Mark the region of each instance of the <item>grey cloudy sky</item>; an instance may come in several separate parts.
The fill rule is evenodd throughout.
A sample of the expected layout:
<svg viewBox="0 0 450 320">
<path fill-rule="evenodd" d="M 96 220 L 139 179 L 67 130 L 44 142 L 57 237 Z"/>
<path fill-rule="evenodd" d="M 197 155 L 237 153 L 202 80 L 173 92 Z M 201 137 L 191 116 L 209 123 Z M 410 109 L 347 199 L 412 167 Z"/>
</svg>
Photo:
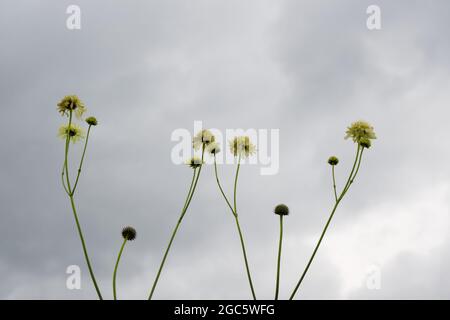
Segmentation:
<svg viewBox="0 0 450 320">
<path fill-rule="evenodd" d="M 243 166 L 240 177 L 238 203 L 258 298 L 272 299 L 275 281 L 278 220 L 271 210 L 280 201 L 289 205 L 292 214 L 286 218 L 281 296 L 287 299 L 305 265 L 333 204 L 328 156 L 335 153 L 341 159 L 337 175 L 341 184 L 350 167 L 355 146 L 342 138 L 348 123 L 364 118 L 374 125 L 378 138 L 366 154 L 358 179 L 342 204 L 297 298 L 344 299 L 450 298 L 450 282 L 445 272 L 450 268 L 449 157 L 450 45 L 448 39 L 450 3 L 446 1 L 299 1 L 289 0 L 165 1 L 41 1 L 2 0 L 0 4 L 0 93 L 1 99 L 0 136 L 0 234 L 0 299 L 96 299 L 86 268 L 68 201 L 59 182 L 63 155 L 63 142 L 57 139 L 57 129 L 64 121 L 56 111 L 56 103 L 66 94 L 77 93 L 101 123 L 93 132 L 76 200 L 94 268 L 105 296 L 111 298 L 111 278 L 115 259 L 121 243 L 120 230 L 125 225 L 136 225 L 139 239 L 127 245 L 118 274 L 119 298 L 146 299 L 171 231 L 179 214 L 192 173 L 187 167 L 174 165 L 169 157 L 174 146 L 170 135 L 177 127 L 192 130 L 195 119 L 220 130 L 237 128 L 280 129 L 280 173 L 261 177 L 258 166 Z M 248 299 L 250 295 L 234 222 L 217 189 L 211 167 L 205 167 L 189 211 L 174 244 L 156 292 L 156 299 Z M 382 30 L 370 32 L 366 27 L 366 7 L 372 3 L 381 6 Z M 66 290 L 66 267 L 73 264 L 82 266 L 82 290 Z M 66 7 L 71 4 L 80 5 L 82 30 L 71 31 L 66 28 Z M 375 267 L 381 271 L 381 289 L 369 290 L 366 284 L 369 269 Z M 234 166 L 220 167 L 224 185 L 231 193 Z"/>
</svg>

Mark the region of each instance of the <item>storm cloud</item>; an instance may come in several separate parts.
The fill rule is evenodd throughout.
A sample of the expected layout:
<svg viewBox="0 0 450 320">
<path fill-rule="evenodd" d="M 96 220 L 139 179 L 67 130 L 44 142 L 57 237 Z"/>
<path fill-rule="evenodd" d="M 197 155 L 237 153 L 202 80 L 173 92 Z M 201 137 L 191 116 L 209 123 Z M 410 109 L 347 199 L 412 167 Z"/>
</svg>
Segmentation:
<svg viewBox="0 0 450 320">
<path fill-rule="evenodd" d="M 242 0 L 192 1 L 43 1 L 38 2 L 3 0 L 0 5 L 0 136 L 0 275 L 0 299 L 95 299 L 67 198 L 59 182 L 65 144 L 57 138 L 57 130 L 64 120 L 56 112 L 56 103 L 66 94 L 77 94 L 100 121 L 92 134 L 76 200 L 89 251 L 101 289 L 110 299 L 112 271 L 121 242 L 120 230 L 124 225 L 135 225 L 139 237 L 126 247 L 118 274 L 118 296 L 123 299 L 146 299 L 171 232 L 178 218 L 191 179 L 191 169 L 171 162 L 172 132 L 180 127 L 192 131 L 196 119 L 216 129 L 280 129 L 280 167 L 277 175 L 261 176 L 259 166 L 243 165 L 240 178 L 238 204 L 258 298 L 272 299 L 275 285 L 278 221 L 272 210 L 280 202 L 288 204 L 292 213 L 286 218 L 281 287 L 281 298 L 287 298 L 303 270 L 333 203 L 328 157 L 333 154 L 341 158 L 337 170 L 338 185 L 342 184 L 351 165 L 355 145 L 343 138 L 346 127 L 354 120 L 365 119 L 374 125 L 378 138 L 366 153 L 359 176 L 341 205 L 297 298 L 355 299 L 450 298 L 450 288 L 443 272 L 450 266 L 450 191 L 449 152 L 450 50 L 448 39 L 450 3 L 446 1 L 296 1 Z M 155 294 L 156 299 L 249 299 L 250 295 L 234 221 L 216 186 L 211 166 L 204 167 L 198 188 L 172 249 Z M 82 290 L 66 289 L 66 267 L 78 264 L 82 270 Z M 66 8 L 74 3 L 81 8 L 81 30 L 66 29 Z M 381 8 L 382 30 L 368 30 L 366 8 L 373 3 Z M 225 165 L 220 168 L 224 186 L 231 194 L 235 166 Z M 373 267 L 379 268 L 381 287 L 376 291 L 367 287 L 367 280 Z M 72 155 L 74 159 L 81 154 L 78 146 Z"/>
</svg>

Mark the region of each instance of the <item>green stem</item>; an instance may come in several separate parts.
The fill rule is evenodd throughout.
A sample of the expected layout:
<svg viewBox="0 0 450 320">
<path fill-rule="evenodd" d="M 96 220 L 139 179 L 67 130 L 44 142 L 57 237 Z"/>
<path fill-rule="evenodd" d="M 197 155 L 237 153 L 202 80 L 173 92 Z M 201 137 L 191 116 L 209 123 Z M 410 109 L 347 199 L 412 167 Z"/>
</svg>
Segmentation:
<svg viewBox="0 0 450 320">
<path fill-rule="evenodd" d="M 203 165 L 205 147 L 203 145 L 202 156 L 202 165 L 200 165 L 197 175 L 195 175 L 196 168 L 194 169 L 194 173 L 190 188 L 189 187 L 190 194 L 188 194 L 186 201 L 179 218 L 177 223 L 173 231 L 170 239 L 159 268 L 150 293 L 148 300 L 151 300 L 152 298 L 158 282 L 165 263 L 169 252 L 175 237 L 183 219 L 188 208 L 190 204 L 198 182 L 199 178 Z"/>
<path fill-rule="evenodd" d="M 361 148 L 360 154 L 359 155 L 358 164 L 356 168 L 356 170 L 352 177 L 350 179 L 346 188 L 344 192 L 344 196 L 346 194 L 352 183 L 353 183 L 356 176 L 359 170 L 363 153 L 364 152 L 364 148 Z"/>
<path fill-rule="evenodd" d="M 68 156 L 70 140 L 70 136 L 68 134 L 66 138 L 65 151 L 64 165 L 64 169 L 66 172 L 66 179 L 67 189 L 69 192 L 69 197 L 71 193 L 70 181 L 68 171 L 69 173 L 68 166 Z M 70 129 L 72 121 L 72 112 L 71 110 L 69 117 L 69 126 L 68 124 L 69 129 Z"/>
<path fill-rule="evenodd" d="M 64 180 L 65 172 L 65 162 L 63 165 L 62 172 L 61 176 L 62 182 L 63 187 L 67 195 L 70 196 L 70 194 L 68 190 Z"/>
<path fill-rule="evenodd" d="M 113 294 L 114 300 L 117 300 L 116 287 L 116 276 L 119 263 L 124 248 L 127 241 L 125 238 L 119 252 L 115 266 L 113 276 Z"/>
<path fill-rule="evenodd" d="M 254 300 L 256 300 L 256 296 L 252 281 L 251 275 L 248 262 L 245 246 L 245 244 L 241 229 L 239 222 L 237 211 L 237 185 L 240 166 L 240 162 L 241 158 L 239 155 L 234 185 L 234 214 L 235 220 L 239 235 L 242 249 L 243 253 L 246 270 L 249 283 L 251 290 L 252 295 Z"/>
<path fill-rule="evenodd" d="M 88 143 L 91 127 L 91 125 L 89 125 L 87 134 L 83 151 L 79 166 L 77 175 L 75 183 L 72 191 L 72 195 L 74 194 L 77 187 L 83 164 Z"/>
<path fill-rule="evenodd" d="M 235 217 L 235 220 L 239 235 L 243 253 L 246 269 L 246 271 L 248 279 L 252 294 L 253 299 L 256 300 L 255 290 L 254 289 L 253 285 L 250 271 L 247 257 L 244 240 L 243 237 L 238 218 L 237 214 Z"/>
<path fill-rule="evenodd" d="M 324 237 L 330 223 L 339 204 L 348 190 L 353 180 L 356 176 L 357 172 L 353 175 L 356 166 L 359 159 L 359 163 L 360 165 L 362 153 L 362 150 L 360 155 L 360 146 L 358 145 L 357 151 L 354 163 L 350 174 L 346 184 L 341 194 L 338 198 L 333 208 L 325 226 L 322 232 L 318 242 L 308 262 L 306 267 L 301 276 L 298 282 L 291 295 L 289 300 L 293 300 L 293 299 L 299 288 L 308 271 Z M 358 168 L 359 169 L 359 164 Z"/>
<path fill-rule="evenodd" d="M 77 228 L 82 245 L 83 251 L 90 275 L 92 280 L 99 299 L 103 300 L 100 290 L 97 284 L 93 270 L 91 265 L 86 246 L 85 242 L 81 228 L 78 218 L 76 210 L 74 201 L 73 196 L 70 196 L 70 199 L 74 217 L 76 222 Z"/>
<path fill-rule="evenodd" d="M 237 187 L 238 177 L 240 169 L 240 164 L 241 156 L 239 156 L 238 161 L 237 169 L 236 171 L 234 185 L 234 211 L 237 216 Z"/>
<path fill-rule="evenodd" d="M 335 198 L 335 202 L 336 201 L 338 200 L 336 188 L 335 173 L 335 165 L 332 165 L 332 172 L 333 186 Z"/>
<path fill-rule="evenodd" d="M 279 293 L 280 273 L 281 256 L 282 250 L 283 229 L 283 215 L 280 215 L 280 231 L 279 246 L 278 251 L 277 270 L 276 287 L 275 296 L 275 300 L 278 300 Z"/>
<path fill-rule="evenodd" d="M 341 194 L 341 197 L 346 194 L 347 188 L 351 182 L 353 174 L 355 170 L 356 165 L 358 161 L 359 155 L 361 148 L 359 144 L 358 145 L 356 153 L 355 160 L 353 166 L 346 183 Z"/>
<path fill-rule="evenodd" d="M 69 177 L 68 161 L 69 145 L 70 139 L 69 134 L 66 139 L 65 154 L 65 159 L 64 164 L 66 179 L 67 189 L 69 193 L 69 196 L 73 213 L 77 228 L 78 233 L 82 244 L 83 252 L 86 260 L 90 275 L 92 280 L 99 299 L 103 300 L 101 293 L 96 281 L 94 273 L 92 269 L 85 242 L 81 227 L 79 221 L 75 205 Z M 72 110 L 69 116 L 69 129 L 72 121 Z"/>
<path fill-rule="evenodd" d="M 221 193 L 223 196 L 233 215 L 236 216 L 236 215 L 233 208 L 230 203 L 224 192 L 219 180 L 217 167 L 216 158 L 214 154 L 214 161 L 215 175 L 217 183 Z"/>
<path fill-rule="evenodd" d="M 194 184 L 196 176 L 197 170 L 193 170 L 193 174 L 189 190 L 184 203 L 183 207 L 182 212 L 184 211 L 189 200 L 192 193 L 192 191 Z"/>
</svg>

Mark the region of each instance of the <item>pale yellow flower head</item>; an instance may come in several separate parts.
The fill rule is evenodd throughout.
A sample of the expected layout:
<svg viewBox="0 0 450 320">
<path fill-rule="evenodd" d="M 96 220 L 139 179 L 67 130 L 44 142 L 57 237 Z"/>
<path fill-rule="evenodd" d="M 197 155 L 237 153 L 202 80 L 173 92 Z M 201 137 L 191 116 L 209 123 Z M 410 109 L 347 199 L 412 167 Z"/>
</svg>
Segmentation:
<svg viewBox="0 0 450 320">
<path fill-rule="evenodd" d="M 376 134 L 375 136 L 374 128 L 368 123 L 364 121 L 359 121 L 352 123 L 347 129 L 345 139 L 352 138 L 353 141 L 364 147 L 370 146 L 370 140 L 372 139 L 376 139 Z"/>
<path fill-rule="evenodd" d="M 64 115 L 68 115 L 72 111 L 74 112 L 77 118 L 81 119 L 81 118 L 83 114 L 86 110 L 86 108 L 82 101 L 75 95 L 70 95 L 65 97 L 57 104 L 58 108 L 58 110 L 64 117 Z"/>
<path fill-rule="evenodd" d="M 232 154 L 236 157 L 238 156 L 243 157 L 248 157 L 252 155 L 256 152 L 256 148 L 250 140 L 251 139 L 247 136 L 239 136 L 229 141 L 230 150 Z"/>
<path fill-rule="evenodd" d="M 198 157 L 194 156 L 187 161 L 186 162 L 187 165 L 193 169 L 196 169 L 200 167 L 203 163 L 202 159 Z"/>
<path fill-rule="evenodd" d="M 68 136 L 70 138 L 68 139 L 74 143 L 78 142 L 80 140 L 84 139 L 85 136 L 84 131 L 81 127 L 77 125 L 72 123 L 69 128 L 69 125 L 62 125 L 59 130 L 58 135 L 60 137 L 63 139 L 67 139 Z"/>
<path fill-rule="evenodd" d="M 193 148 L 196 150 L 198 150 L 204 146 L 207 147 L 209 144 L 214 142 L 215 140 L 215 138 L 211 131 L 205 129 L 201 131 L 193 138 Z"/>
<path fill-rule="evenodd" d="M 215 155 L 221 151 L 220 146 L 217 142 L 212 142 L 206 146 L 206 151 L 212 155 Z"/>
</svg>

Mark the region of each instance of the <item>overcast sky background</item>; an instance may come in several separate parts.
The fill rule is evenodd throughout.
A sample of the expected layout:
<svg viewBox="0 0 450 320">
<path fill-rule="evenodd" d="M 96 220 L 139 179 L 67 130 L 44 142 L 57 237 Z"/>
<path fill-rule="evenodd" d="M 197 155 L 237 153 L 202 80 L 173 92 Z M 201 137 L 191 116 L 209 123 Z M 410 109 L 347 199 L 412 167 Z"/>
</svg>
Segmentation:
<svg viewBox="0 0 450 320">
<path fill-rule="evenodd" d="M 337 168 L 338 183 L 342 184 L 353 159 L 355 144 L 343 139 L 346 126 L 361 118 L 373 123 L 378 137 L 366 154 L 358 178 L 339 208 L 328 233 L 297 297 L 304 299 L 377 299 L 450 298 L 449 184 L 450 44 L 448 40 L 450 1 L 271 1 L 267 0 L 179 1 L 34 1 L 2 0 L 0 4 L 0 156 L 0 299 L 95 299 L 67 197 L 59 183 L 64 144 L 57 136 L 57 130 L 64 121 L 56 111 L 56 103 L 66 94 L 77 94 L 100 123 L 92 133 L 76 200 L 91 259 L 104 296 L 111 299 L 111 280 L 115 260 L 121 243 L 120 229 L 127 224 L 137 227 L 138 239 L 126 246 L 118 274 L 118 297 L 125 299 L 146 299 L 171 232 L 177 220 L 192 175 L 191 169 L 171 163 L 171 133 L 179 127 L 192 131 L 195 119 L 220 130 L 239 128 L 280 129 L 280 169 L 277 175 L 261 176 L 258 166 L 242 166 L 239 185 L 238 206 L 258 298 L 274 298 L 278 228 L 278 218 L 272 212 L 274 205 L 284 201 L 292 211 L 286 220 L 280 297 L 288 298 L 312 251 L 333 204 L 328 156 L 336 154 L 341 160 Z M 155 294 L 155 299 L 251 299 L 234 221 L 218 191 L 211 166 L 204 168 L 196 193 L 173 246 Z M 82 30 L 67 30 L 65 8 L 72 3 L 81 6 Z M 66 267 L 75 264 L 82 268 L 82 290 L 66 290 Z M 382 30 L 370 31 L 366 28 L 367 8 L 371 3 L 381 6 Z M 381 289 L 369 290 L 366 285 L 368 271 L 375 266 L 381 271 Z M 223 184 L 231 196 L 234 165 L 220 167 Z"/>
</svg>

